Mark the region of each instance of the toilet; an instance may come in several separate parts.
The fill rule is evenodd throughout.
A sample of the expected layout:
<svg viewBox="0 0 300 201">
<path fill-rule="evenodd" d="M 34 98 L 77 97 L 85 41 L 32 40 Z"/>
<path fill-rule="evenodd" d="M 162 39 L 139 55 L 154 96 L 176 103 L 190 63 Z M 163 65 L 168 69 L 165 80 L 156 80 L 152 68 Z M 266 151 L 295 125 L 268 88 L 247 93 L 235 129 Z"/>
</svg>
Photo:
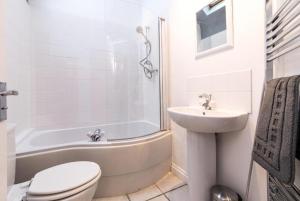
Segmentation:
<svg viewBox="0 0 300 201">
<path fill-rule="evenodd" d="M 13 184 L 15 172 L 15 160 L 12 160 L 13 150 L 15 154 L 15 148 L 9 147 L 8 158 L 8 192 L 7 201 L 90 201 L 93 199 L 97 186 L 99 180 L 101 176 L 101 170 L 98 164 L 90 161 L 79 161 L 61 164 L 38 172 L 31 180 L 20 184 Z M 8 140 L 14 140 L 14 127 L 8 128 Z M 13 146 L 14 143 L 7 143 Z"/>
</svg>

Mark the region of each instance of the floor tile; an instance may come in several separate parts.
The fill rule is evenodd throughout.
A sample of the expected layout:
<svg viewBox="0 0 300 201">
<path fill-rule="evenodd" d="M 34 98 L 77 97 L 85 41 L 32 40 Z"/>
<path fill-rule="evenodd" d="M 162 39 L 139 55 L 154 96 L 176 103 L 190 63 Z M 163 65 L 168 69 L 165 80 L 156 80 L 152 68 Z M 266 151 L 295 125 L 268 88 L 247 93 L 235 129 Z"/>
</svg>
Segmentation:
<svg viewBox="0 0 300 201">
<path fill-rule="evenodd" d="M 157 187 L 153 185 L 153 186 L 148 187 L 137 192 L 130 194 L 129 195 L 130 200 L 133 201 L 143 201 L 148 200 L 157 196 L 161 194 L 162 194 L 162 193 Z"/>
<path fill-rule="evenodd" d="M 168 201 L 168 199 L 163 195 L 160 196 L 149 200 L 150 201 Z"/>
<path fill-rule="evenodd" d="M 166 194 L 166 195 L 170 201 L 189 201 L 190 199 L 189 200 L 188 186 L 186 185 L 184 186 L 174 190 L 167 193 Z"/>
<path fill-rule="evenodd" d="M 128 196 L 119 196 L 115 197 L 111 197 L 103 198 L 93 199 L 93 201 L 129 201 L 127 197 Z"/>
<path fill-rule="evenodd" d="M 184 185 L 185 183 L 173 174 L 172 173 L 168 173 L 168 174 L 156 183 L 156 184 L 159 188 L 159 189 L 163 191 L 164 193 L 179 187 Z"/>
</svg>

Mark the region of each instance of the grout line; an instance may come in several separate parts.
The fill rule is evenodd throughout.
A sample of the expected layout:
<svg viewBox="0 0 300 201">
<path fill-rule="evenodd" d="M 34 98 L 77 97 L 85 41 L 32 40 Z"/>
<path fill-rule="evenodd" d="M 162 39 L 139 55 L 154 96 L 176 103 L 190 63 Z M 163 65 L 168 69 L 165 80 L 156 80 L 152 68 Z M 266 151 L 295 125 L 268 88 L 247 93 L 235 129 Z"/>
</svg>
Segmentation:
<svg viewBox="0 0 300 201">
<path fill-rule="evenodd" d="M 145 201 L 150 201 L 148 200 L 152 201 L 150 200 L 153 199 L 162 195 L 169 201 L 170 201 L 170 200 L 166 194 L 170 192 L 174 191 L 185 186 L 187 186 L 187 184 L 183 184 L 168 191 L 164 192 L 163 191 L 157 184 L 153 184 L 162 192 L 162 194 L 147 200 Z"/>
<path fill-rule="evenodd" d="M 164 195 L 164 194 L 156 184 L 153 185 L 158 188 L 160 190 L 160 194 L 157 195 L 146 200 L 144 201 L 151 201 L 151 200 L 160 196 Z M 126 195 L 129 201 L 131 201 L 129 196 L 127 193 Z"/>
<path fill-rule="evenodd" d="M 165 192 L 164 194 L 166 194 L 173 191 L 177 191 L 176 190 L 185 186 L 187 186 L 187 184 L 183 184 L 183 185 L 177 187 Z"/>
<path fill-rule="evenodd" d="M 158 188 L 160 192 L 160 194 L 151 198 L 150 198 L 144 201 L 151 201 L 151 200 L 161 196 L 162 194 L 163 196 L 163 193 L 161 189 L 156 185 L 156 183 L 153 185 Z"/>
<path fill-rule="evenodd" d="M 154 186 L 155 186 L 159 189 L 162 194 L 164 194 L 163 190 L 155 183 Z"/>
<path fill-rule="evenodd" d="M 151 201 L 151 200 L 161 196 L 163 195 L 168 201 L 170 201 L 170 200 L 166 194 L 170 192 L 174 191 L 182 187 L 187 186 L 187 184 L 186 183 L 172 189 L 165 192 L 163 192 L 163 191 L 156 183 L 152 185 L 159 189 L 160 193 L 159 195 L 152 197 L 144 201 Z M 128 200 L 129 201 L 131 201 L 129 196 L 127 193 L 126 196 Z"/>
<path fill-rule="evenodd" d="M 151 200 L 161 196 L 164 195 L 162 194 L 164 193 L 160 194 L 151 198 L 150 198 L 144 201 L 151 201 Z"/>
<path fill-rule="evenodd" d="M 129 201 L 131 201 L 129 195 L 127 193 L 126 196 L 128 200 Z"/>
<path fill-rule="evenodd" d="M 165 198 L 169 201 L 171 201 L 165 193 L 163 194 Z"/>
<path fill-rule="evenodd" d="M 163 194 L 168 201 L 171 201 L 167 195 L 167 193 L 174 191 L 180 188 L 185 186 L 186 185 L 188 184 L 184 184 L 180 186 L 170 190 L 164 193 Z"/>
<path fill-rule="evenodd" d="M 177 187 L 166 192 L 163 194 L 168 193 L 174 191 L 182 187 L 187 186 L 187 184 L 183 184 L 183 185 Z"/>
<path fill-rule="evenodd" d="M 184 184 L 180 186 L 168 191 L 162 194 L 166 197 L 166 199 L 169 201 L 171 201 L 167 195 L 167 193 L 174 191 L 187 185 L 188 184 Z"/>
</svg>

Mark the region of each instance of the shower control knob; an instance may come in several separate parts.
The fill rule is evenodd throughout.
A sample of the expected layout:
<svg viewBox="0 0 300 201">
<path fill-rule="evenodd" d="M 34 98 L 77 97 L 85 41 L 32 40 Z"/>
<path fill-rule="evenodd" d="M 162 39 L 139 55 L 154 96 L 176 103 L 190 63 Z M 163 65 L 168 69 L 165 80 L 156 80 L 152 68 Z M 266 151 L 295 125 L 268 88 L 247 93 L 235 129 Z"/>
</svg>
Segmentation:
<svg viewBox="0 0 300 201">
<path fill-rule="evenodd" d="M 12 96 L 10 95 L 17 96 L 19 94 L 18 91 L 14 90 L 7 90 L 9 91 L 4 91 L 0 92 L 0 95 L 3 96 Z"/>
<path fill-rule="evenodd" d="M 7 120 L 7 113 L 8 109 L 7 104 L 7 96 L 17 96 L 19 94 L 17 90 L 7 90 L 7 83 L 3 82 L 0 82 L 0 122 L 6 120 Z"/>
</svg>

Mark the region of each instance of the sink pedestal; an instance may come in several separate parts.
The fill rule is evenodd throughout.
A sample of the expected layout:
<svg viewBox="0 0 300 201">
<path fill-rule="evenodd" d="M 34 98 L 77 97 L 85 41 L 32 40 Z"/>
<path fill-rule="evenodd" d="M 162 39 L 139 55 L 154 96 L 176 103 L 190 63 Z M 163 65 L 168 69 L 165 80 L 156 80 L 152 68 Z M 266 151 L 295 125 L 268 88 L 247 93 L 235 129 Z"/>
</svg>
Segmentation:
<svg viewBox="0 0 300 201">
<path fill-rule="evenodd" d="M 199 133 L 188 131 L 187 136 L 187 150 L 188 180 L 190 197 L 191 201 L 210 201 L 210 188 L 216 184 L 216 141 L 215 134 Z"/>
</svg>

